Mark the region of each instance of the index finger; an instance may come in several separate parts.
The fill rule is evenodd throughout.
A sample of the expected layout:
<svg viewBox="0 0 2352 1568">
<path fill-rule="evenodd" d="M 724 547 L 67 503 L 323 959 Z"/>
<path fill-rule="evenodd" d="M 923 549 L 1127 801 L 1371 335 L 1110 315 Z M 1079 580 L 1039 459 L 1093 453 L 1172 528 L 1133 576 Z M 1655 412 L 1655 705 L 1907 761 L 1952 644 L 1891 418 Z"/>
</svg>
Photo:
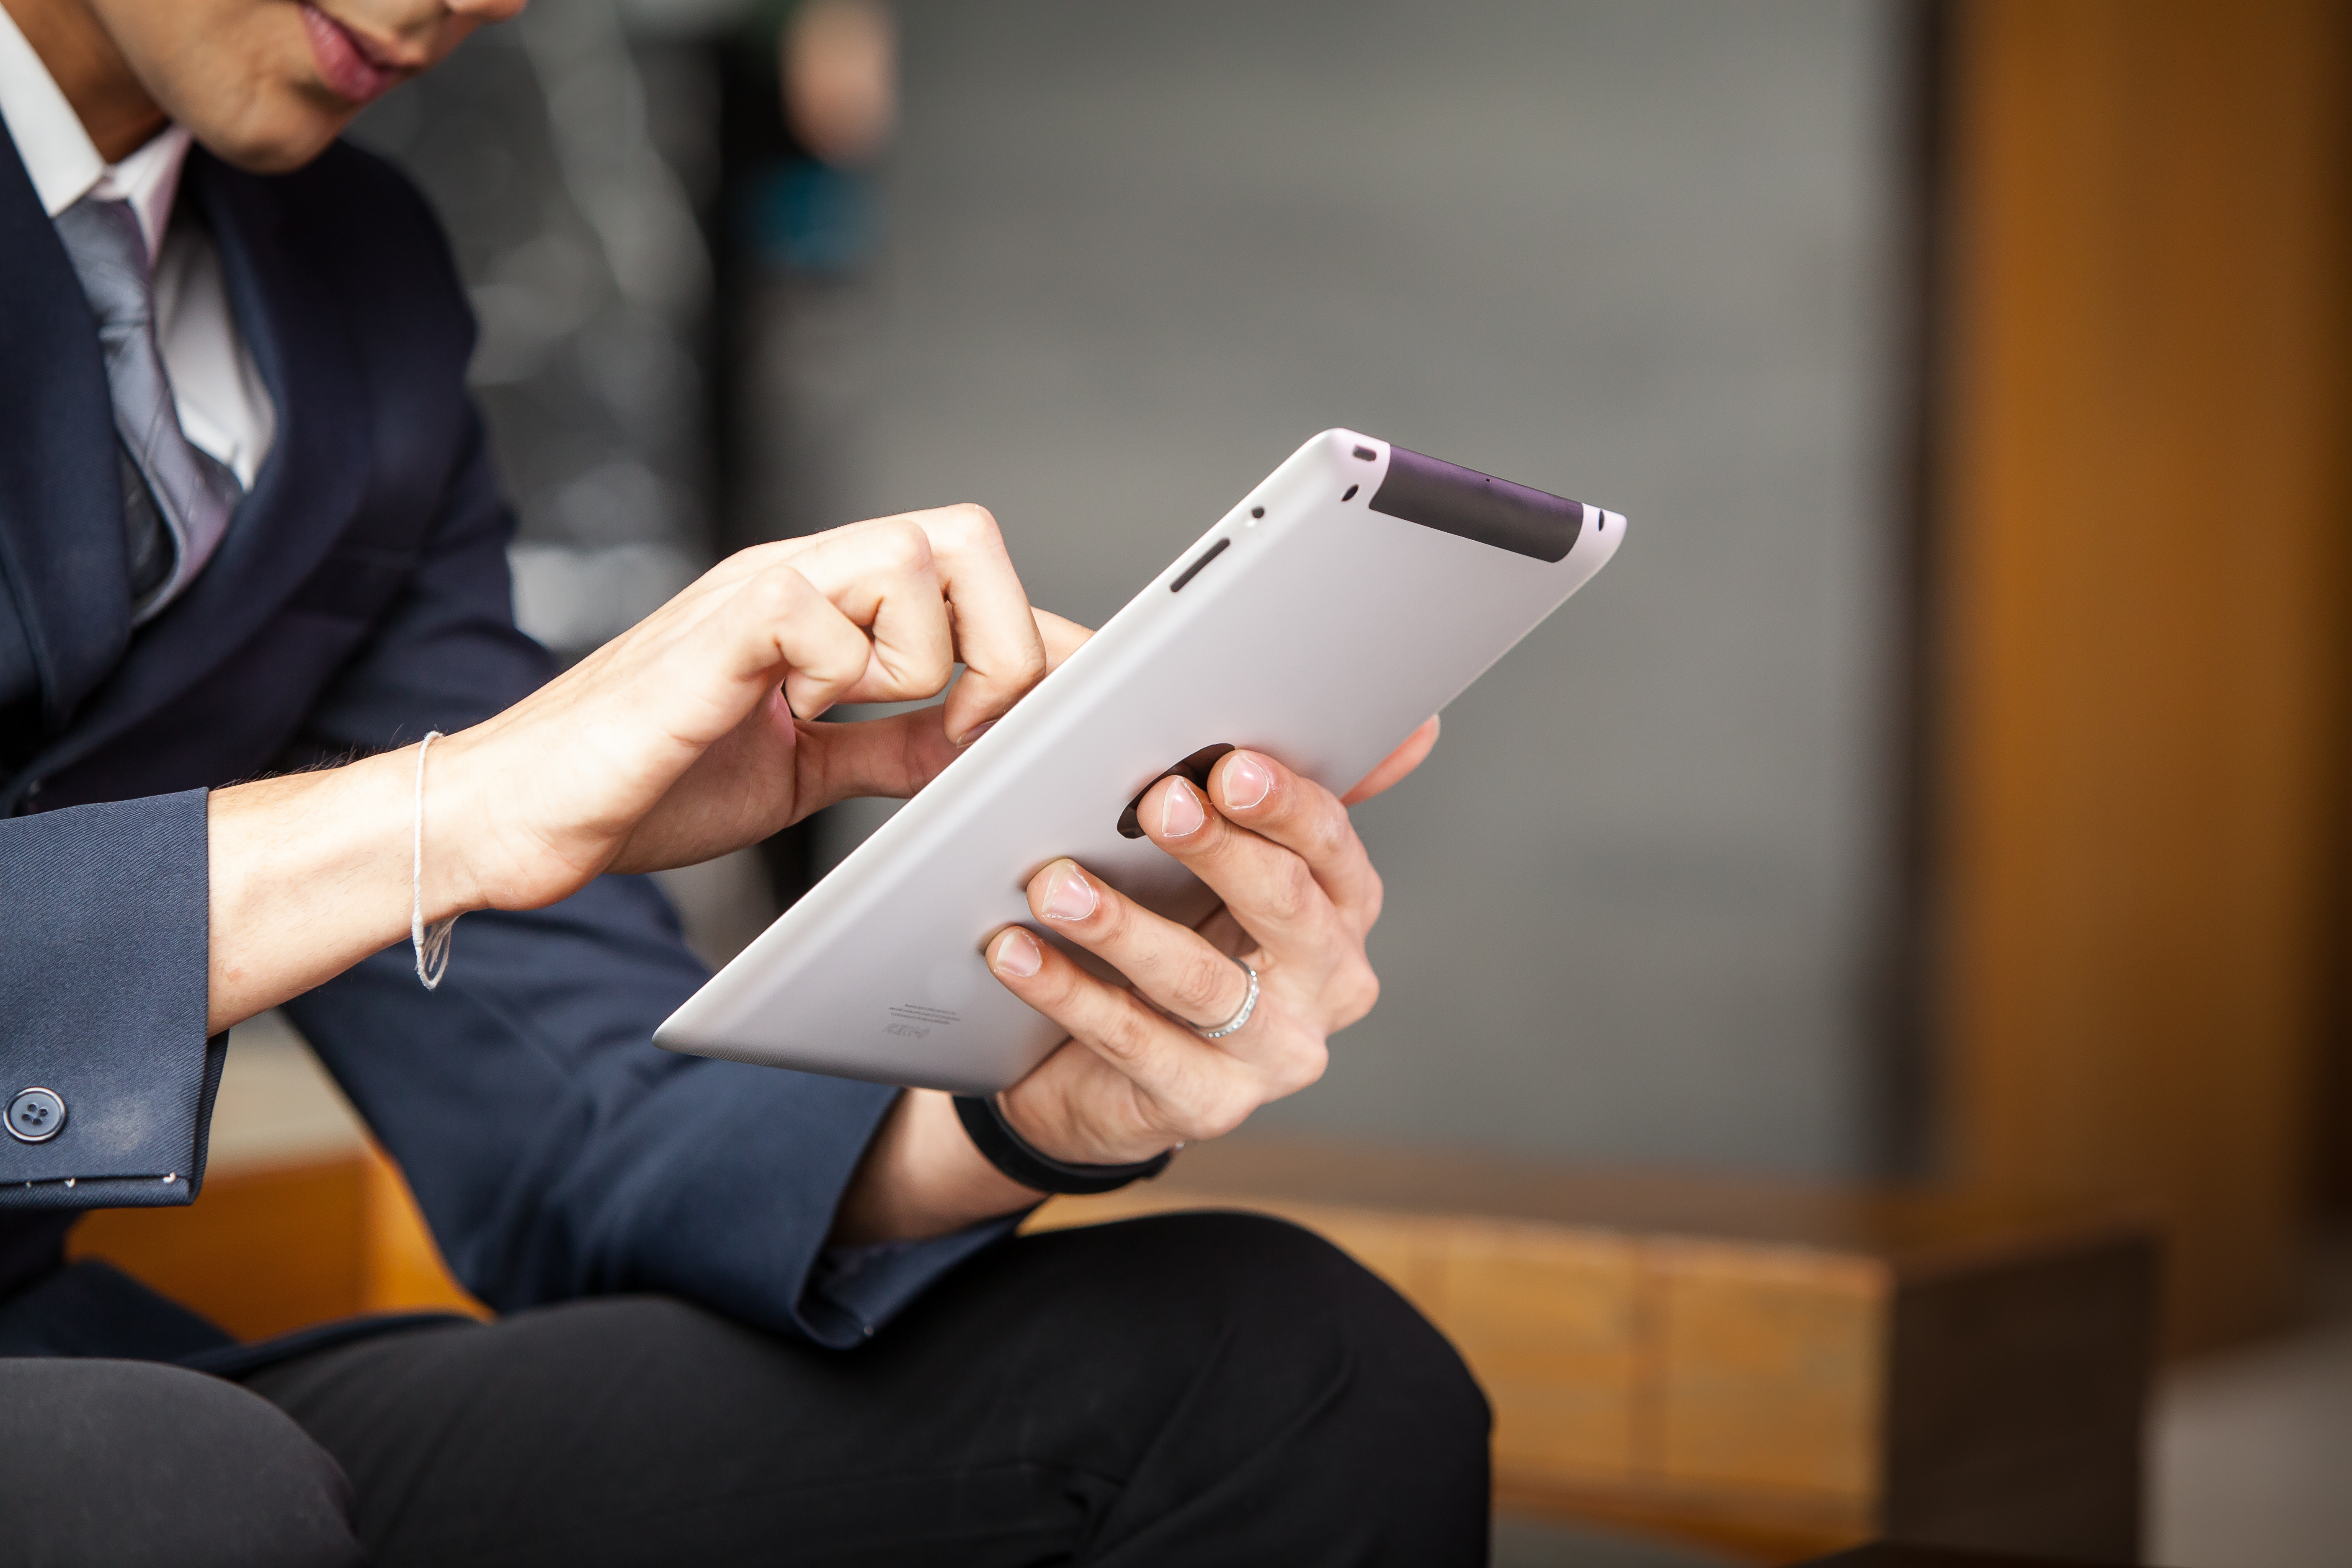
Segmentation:
<svg viewBox="0 0 2352 1568">
<path fill-rule="evenodd" d="M 959 745 L 967 743 L 980 727 L 999 718 L 1047 672 L 1048 661 L 1045 640 L 992 514 L 978 505 L 968 504 L 908 514 L 929 537 L 939 577 L 952 615 L 956 649 L 966 671 L 948 691 L 943 720 L 949 739 Z"/>
<path fill-rule="evenodd" d="M 1033 607 L 1032 612 L 1046 653 L 1049 668 L 1056 668 L 1095 635 L 1091 629 L 1048 611 Z"/>
</svg>

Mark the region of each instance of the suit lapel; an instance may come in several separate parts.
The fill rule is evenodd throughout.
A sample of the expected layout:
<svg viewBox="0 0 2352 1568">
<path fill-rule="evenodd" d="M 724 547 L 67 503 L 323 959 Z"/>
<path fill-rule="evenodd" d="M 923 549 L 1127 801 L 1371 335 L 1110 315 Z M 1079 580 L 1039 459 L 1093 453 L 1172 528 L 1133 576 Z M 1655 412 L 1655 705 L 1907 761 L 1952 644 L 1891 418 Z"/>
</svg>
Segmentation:
<svg viewBox="0 0 2352 1568">
<path fill-rule="evenodd" d="M 193 150 L 183 179 L 210 224 L 236 322 L 275 404 L 278 424 L 273 446 L 215 555 L 184 594 L 137 635 L 121 664 L 97 694 L 85 719 L 34 765 L 34 772 L 54 771 L 93 750 L 176 698 L 274 616 L 333 545 L 365 495 L 373 411 L 348 313 L 352 302 L 339 300 L 281 226 L 275 182 L 231 170 L 200 148 Z"/>
<path fill-rule="evenodd" d="M 64 723 L 119 662 L 131 635 L 129 583 L 113 415 L 95 323 L 60 241 L 36 195 L 12 142 L 0 137 L 7 151 L 0 159 L 0 565 L 38 671 L 44 721 L 52 731 Z"/>
</svg>

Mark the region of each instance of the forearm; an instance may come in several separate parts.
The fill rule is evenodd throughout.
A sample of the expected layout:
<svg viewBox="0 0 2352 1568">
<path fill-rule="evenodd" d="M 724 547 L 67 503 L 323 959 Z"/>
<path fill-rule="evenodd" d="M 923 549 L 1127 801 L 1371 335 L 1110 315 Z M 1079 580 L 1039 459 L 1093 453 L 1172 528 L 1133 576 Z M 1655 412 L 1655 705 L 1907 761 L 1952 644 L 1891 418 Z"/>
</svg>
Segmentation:
<svg viewBox="0 0 2352 1568">
<path fill-rule="evenodd" d="M 906 1090 L 877 1132 L 838 1211 L 833 1240 L 845 1244 L 929 1239 L 1038 1204 L 1045 1194 L 1012 1181 L 989 1163 L 966 1136 L 949 1095 L 937 1090 Z"/>
<path fill-rule="evenodd" d="M 335 768 L 269 779 L 212 793 L 208 811 L 210 898 L 208 1032 L 216 1033 L 313 987 L 408 934 L 411 916 L 417 752 L 413 746 Z M 429 822 L 423 889 L 428 922 L 473 907 L 457 889 L 458 858 L 446 843 L 436 857 Z M 436 742 L 429 760 L 435 769 L 457 760 Z"/>
</svg>

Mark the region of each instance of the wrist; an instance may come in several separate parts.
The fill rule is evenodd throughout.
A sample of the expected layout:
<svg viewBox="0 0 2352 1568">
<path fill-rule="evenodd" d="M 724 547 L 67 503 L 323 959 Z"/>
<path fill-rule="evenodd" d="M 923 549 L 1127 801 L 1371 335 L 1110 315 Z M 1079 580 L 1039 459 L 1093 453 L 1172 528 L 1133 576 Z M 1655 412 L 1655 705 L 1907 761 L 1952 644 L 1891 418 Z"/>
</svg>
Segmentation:
<svg viewBox="0 0 2352 1568">
<path fill-rule="evenodd" d="M 425 879 L 415 878 L 417 749 L 411 746 L 319 771 L 284 774 L 211 792 L 207 804 L 208 943 L 210 966 L 207 1029 L 214 1033 L 312 987 L 366 955 L 408 937 L 420 892 L 425 921 L 435 923 L 473 908 L 461 861 L 444 848 L 432 779 L 427 780 Z M 440 742 L 428 755 L 428 774 L 441 771 Z"/>
<path fill-rule="evenodd" d="M 484 871 L 490 818 L 481 806 L 481 747 L 470 731 L 446 734 L 394 753 L 409 793 L 408 820 L 415 894 L 421 901 L 423 917 L 427 925 L 501 903 Z"/>
<path fill-rule="evenodd" d="M 953 1102 L 967 1136 L 985 1159 L 1002 1173 L 1024 1187 L 1043 1194 L 1097 1194 L 1116 1191 L 1138 1181 L 1159 1176 L 1173 1158 L 1174 1147 L 1142 1161 L 1112 1163 L 1066 1162 L 1034 1147 L 1013 1128 L 994 1096 L 958 1096 Z"/>
<path fill-rule="evenodd" d="M 1103 1124 L 1101 1119 L 1083 1114 L 1050 1074 L 1040 1070 L 994 1097 L 998 1107 L 1013 1132 L 1034 1150 L 1055 1161 L 1082 1165 L 1126 1165 L 1149 1161 L 1177 1147 L 1181 1140 L 1148 1127 Z"/>
<path fill-rule="evenodd" d="M 965 1135 L 949 1095 L 936 1090 L 910 1089 L 904 1092 L 878 1129 L 838 1208 L 832 1239 L 842 1244 L 928 1239 L 1034 1205 L 1045 1194 L 1012 1181 L 990 1163 Z"/>
</svg>

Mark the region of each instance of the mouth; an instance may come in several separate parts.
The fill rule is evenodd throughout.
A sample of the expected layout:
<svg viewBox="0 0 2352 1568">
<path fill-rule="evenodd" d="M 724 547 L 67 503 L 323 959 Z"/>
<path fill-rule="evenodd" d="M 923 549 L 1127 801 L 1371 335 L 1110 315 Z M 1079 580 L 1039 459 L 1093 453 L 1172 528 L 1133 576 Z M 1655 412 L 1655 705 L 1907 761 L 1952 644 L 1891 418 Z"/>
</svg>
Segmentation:
<svg viewBox="0 0 2352 1568">
<path fill-rule="evenodd" d="M 359 107 L 375 100 L 414 73 L 415 67 L 394 58 L 391 50 L 329 16 L 311 5 L 303 3 L 299 7 L 318 68 L 331 92 Z"/>
</svg>

